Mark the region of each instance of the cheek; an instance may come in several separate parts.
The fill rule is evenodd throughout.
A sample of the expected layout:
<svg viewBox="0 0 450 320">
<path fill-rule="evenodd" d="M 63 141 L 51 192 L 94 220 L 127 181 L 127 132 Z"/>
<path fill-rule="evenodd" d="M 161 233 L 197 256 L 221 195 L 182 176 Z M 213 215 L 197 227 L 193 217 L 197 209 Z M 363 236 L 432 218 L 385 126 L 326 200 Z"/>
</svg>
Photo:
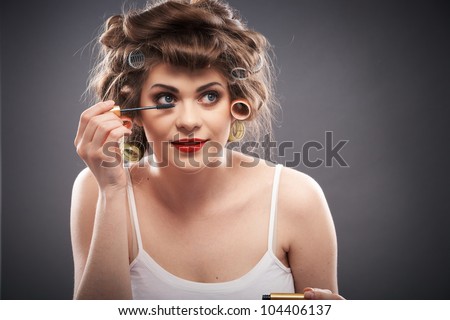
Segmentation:
<svg viewBox="0 0 450 320">
<path fill-rule="evenodd" d="M 169 117 L 142 117 L 142 125 L 144 129 L 146 136 L 149 141 L 156 140 L 166 139 L 168 132 L 170 132 L 173 127 L 173 120 Z"/>
<path fill-rule="evenodd" d="M 206 117 L 204 118 L 203 125 L 207 125 L 210 130 L 215 132 L 216 133 L 221 133 L 221 132 L 225 134 L 226 132 L 230 127 L 232 122 L 232 118 L 228 108 L 220 112 L 213 112 Z"/>
</svg>

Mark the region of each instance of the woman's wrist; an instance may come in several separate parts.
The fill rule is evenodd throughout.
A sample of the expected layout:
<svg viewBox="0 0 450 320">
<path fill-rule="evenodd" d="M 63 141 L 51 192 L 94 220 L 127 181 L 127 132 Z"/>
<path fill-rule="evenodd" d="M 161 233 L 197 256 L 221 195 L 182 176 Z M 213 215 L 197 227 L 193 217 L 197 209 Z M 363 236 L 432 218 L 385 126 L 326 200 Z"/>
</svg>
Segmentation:
<svg viewBox="0 0 450 320">
<path fill-rule="evenodd" d="M 125 184 L 108 184 L 110 185 L 100 186 L 99 187 L 99 194 L 103 197 L 109 198 L 110 197 L 118 195 L 124 195 L 122 194 L 126 193 L 127 185 Z"/>
</svg>

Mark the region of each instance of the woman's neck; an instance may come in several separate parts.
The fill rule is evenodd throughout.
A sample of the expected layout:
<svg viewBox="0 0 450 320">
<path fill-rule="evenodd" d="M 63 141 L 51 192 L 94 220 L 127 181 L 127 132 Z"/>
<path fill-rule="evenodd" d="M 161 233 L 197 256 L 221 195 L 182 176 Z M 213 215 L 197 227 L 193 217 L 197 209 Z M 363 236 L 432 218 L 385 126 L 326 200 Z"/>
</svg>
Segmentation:
<svg viewBox="0 0 450 320">
<path fill-rule="evenodd" d="M 203 212 L 210 212 L 213 206 L 217 207 L 217 202 L 211 199 L 223 199 L 232 188 L 232 184 L 230 180 L 232 176 L 229 172 L 233 169 L 228 167 L 224 162 L 221 166 L 215 167 L 204 167 L 191 170 L 184 168 L 178 168 L 174 166 L 167 166 L 163 167 L 151 166 L 148 169 L 155 195 L 170 209 L 178 214 L 189 215 L 195 215 L 197 216 Z"/>
</svg>

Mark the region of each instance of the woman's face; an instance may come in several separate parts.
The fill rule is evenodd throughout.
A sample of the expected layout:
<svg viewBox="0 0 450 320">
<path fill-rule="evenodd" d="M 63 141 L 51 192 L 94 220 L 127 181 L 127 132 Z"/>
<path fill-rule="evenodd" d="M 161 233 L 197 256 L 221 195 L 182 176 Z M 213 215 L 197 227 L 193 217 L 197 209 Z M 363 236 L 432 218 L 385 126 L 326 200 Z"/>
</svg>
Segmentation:
<svg viewBox="0 0 450 320">
<path fill-rule="evenodd" d="M 216 158 L 212 155 L 225 146 L 229 135 L 232 118 L 230 111 L 230 96 L 226 79 L 216 70 L 208 68 L 191 71 L 187 69 L 166 64 L 159 64 L 152 69 L 143 85 L 140 100 L 141 106 L 147 106 L 163 104 L 175 104 L 174 108 L 166 109 L 141 111 L 136 122 L 143 127 L 147 138 L 153 149 L 155 160 L 163 166 L 172 165 L 191 171 L 197 168 L 202 168 Z"/>
</svg>

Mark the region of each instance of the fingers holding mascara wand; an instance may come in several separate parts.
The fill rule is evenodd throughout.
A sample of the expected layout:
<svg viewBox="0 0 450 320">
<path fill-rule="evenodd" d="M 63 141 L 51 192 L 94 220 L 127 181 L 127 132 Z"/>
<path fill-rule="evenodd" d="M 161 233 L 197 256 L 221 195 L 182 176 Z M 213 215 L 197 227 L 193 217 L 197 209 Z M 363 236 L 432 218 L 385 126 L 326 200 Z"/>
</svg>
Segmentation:
<svg viewBox="0 0 450 320">
<path fill-rule="evenodd" d="M 131 119 L 127 118 L 119 118 L 114 113 L 109 112 L 114 105 L 114 101 L 107 101 L 98 103 L 84 111 L 81 116 L 77 133 L 74 143 L 79 155 L 90 169 L 96 178 L 100 188 L 105 188 L 109 186 L 126 185 L 126 179 L 122 166 L 122 158 L 120 150 L 120 141 L 126 135 L 131 134 L 131 126 L 123 125 L 125 120 L 131 125 Z"/>
<path fill-rule="evenodd" d="M 98 180 L 100 187 L 112 185 L 121 185 L 127 182 L 122 169 L 123 159 L 123 150 L 124 136 L 131 134 L 132 123 L 132 119 L 125 114 L 135 111 L 154 109 L 166 109 L 173 108 L 175 104 L 166 104 L 151 106 L 146 106 L 137 108 L 123 109 L 115 105 L 115 101 L 109 100 L 110 101 L 100 102 L 84 111 L 81 116 L 77 133 L 74 143 L 78 154 L 89 167 Z"/>
</svg>

